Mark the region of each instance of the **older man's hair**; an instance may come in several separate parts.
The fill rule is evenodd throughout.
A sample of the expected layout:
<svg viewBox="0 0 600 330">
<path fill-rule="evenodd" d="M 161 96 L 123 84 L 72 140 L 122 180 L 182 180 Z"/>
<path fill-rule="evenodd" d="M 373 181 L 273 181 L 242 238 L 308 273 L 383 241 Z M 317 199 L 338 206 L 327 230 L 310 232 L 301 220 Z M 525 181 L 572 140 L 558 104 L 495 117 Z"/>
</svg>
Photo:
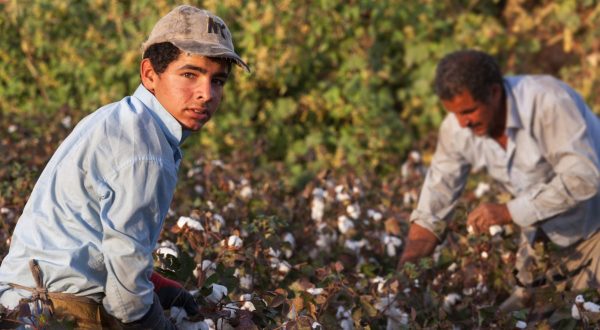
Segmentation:
<svg viewBox="0 0 600 330">
<path fill-rule="evenodd" d="M 450 100 L 467 89 L 475 101 L 485 102 L 489 96 L 491 91 L 491 86 L 498 84 L 502 85 L 503 78 L 497 61 L 491 56 L 484 52 L 473 50 L 461 50 L 446 55 L 439 63 L 436 70 L 435 83 L 435 91 L 439 98 L 443 100 Z"/>
</svg>

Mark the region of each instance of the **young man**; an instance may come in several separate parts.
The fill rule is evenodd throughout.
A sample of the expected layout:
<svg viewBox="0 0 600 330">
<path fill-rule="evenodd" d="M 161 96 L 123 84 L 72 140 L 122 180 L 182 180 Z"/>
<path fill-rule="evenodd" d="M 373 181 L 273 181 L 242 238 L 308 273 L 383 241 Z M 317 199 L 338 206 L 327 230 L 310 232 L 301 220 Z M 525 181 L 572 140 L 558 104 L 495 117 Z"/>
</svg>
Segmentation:
<svg viewBox="0 0 600 330">
<path fill-rule="evenodd" d="M 63 142 L 44 169 L 15 228 L 9 252 L 0 265 L 0 304 L 9 309 L 20 309 L 23 318 L 36 305 L 57 315 L 74 315 L 79 328 L 121 327 L 134 329 L 175 327 L 164 317 L 163 308 L 183 305 L 190 314 L 197 313 L 197 307 L 191 296 L 176 283 L 163 278 L 153 272 L 153 252 L 172 198 L 182 154 L 179 146 L 189 134 L 200 129 L 215 114 L 223 95 L 223 87 L 230 73 L 232 61 L 248 70 L 247 66 L 235 52 L 230 31 L 221 19 L 207 11 L 189 6 L 179 6 L 158 21 L 143 47 L 143 58 L 140 65 L 141 84 L 133 95 L 103 107 L 85 118 Z"/>
<path fill-rule="evenodd" d="M 521 228 L 521 242 L 516 261 L 517 281 L 526 288 L 517 287 L 512 297 L 503 304 L 502 309 L 507 310 L 521 307 L 535 279 L 531 271 L 535 258 L 532 245 L 537 239 L 549 240 L 563 249 L 559 256 L 564 265 L 558 278 L 566 278 L 571 289 L 600 288 L 599 268 L 600 248 L 600 196 L 598 192 L 600 181 L 599 161 L 600 143 L 600 122 L 577 93 L 563 82 L 549 76 L 525 76 L 503 77 L 496 61 L 489 55 L 478 51 L 466 50 L 452 53 L 443 58 L 437 68 L 435 82 L 436 93 L 448 113 L 440 128 L 437 148 L 423 186 L 417 208 L 413 211 L 406 247 L 399 261 L 399 266 L 431 254 L 444 235 L 446 224 L 463 189 L 470 171 L 486 168 L 490 176 L 502 183 L 514 198 L 505 204 L 482 203 L 468 214 L 467 223 L 476 233 L 487 233 L 492 225 L 515 224 Z"/>
</svg>

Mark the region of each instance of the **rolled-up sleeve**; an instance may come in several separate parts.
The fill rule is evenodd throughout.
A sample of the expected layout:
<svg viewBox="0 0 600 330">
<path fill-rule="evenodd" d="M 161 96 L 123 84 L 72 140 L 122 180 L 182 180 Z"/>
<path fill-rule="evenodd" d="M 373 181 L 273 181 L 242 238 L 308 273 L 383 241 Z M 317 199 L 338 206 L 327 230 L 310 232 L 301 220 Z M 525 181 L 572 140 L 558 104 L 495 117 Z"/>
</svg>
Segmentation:
<svg viewBox="0 0 600 330">
<path fill-rule="evenodd" d="M 523 227 L 532 225 L 539 221 L 547 219 L 569 210 L 578 204 L 596 195 L 600 181 L 600 174 L 598 168 L 598 156 L 594 148 L 594 144 L 582 113 L 578 108 L 577 100 L 565 91 L 561 90 L 555 90 L 542 94 L 537 101 L 538 107 L 537 120 L 533 121 L 533 133 L 546 159 L 552 166 L 555 175 L 549 181 L 536 184 L 514 199 L 508 202 L 507 206 L 514 222 Z"/>
<path fill-rule="evenodd" d="M 144 157 L 130 160 L 116 169 L 113 175 L 105 180 L 101 205 L 101 216 L 104 235 L 102 241 L 102 248 L 107 274 L 105 291 L 106 295 L 103 301 L 104 308 L 113 316 L 126 323 L 138 320 L 148 311 L 153 301 L 153 287 L 149 279 L 153 264 L 152 253 L 161 230 L 164 218 L 168 210 L 176 182 L 174 174 L 164 168 L 162 161 L 158 158 Z"/>
<path fill-rule="evenodd" d="M 461 194 L 465 186 L 467 177 L 471 167 L 460 152 L 456 144 L 457 140 L 456 135 L 457 131 L 453 126 L 457 123 L 452 123 L 453 119 L 450 114 L 444 121 L 440 129 L 436 150 L 432 159 L 431 165 L 427 173 L 420 195 L 417 207 L 411 214 L 410 221 L 419 225 L 431 231 L 437 238 L 441 240 L 445 232 L 447 226 L 446 222 L 452 213 Z"/>
</svg>

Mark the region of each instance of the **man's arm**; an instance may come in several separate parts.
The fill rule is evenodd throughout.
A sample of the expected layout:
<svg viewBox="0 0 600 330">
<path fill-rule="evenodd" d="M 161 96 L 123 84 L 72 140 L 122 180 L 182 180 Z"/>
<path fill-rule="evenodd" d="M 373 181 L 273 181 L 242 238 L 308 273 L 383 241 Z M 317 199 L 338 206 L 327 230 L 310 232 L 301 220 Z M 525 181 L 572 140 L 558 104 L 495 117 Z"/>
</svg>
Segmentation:
<svg viewBox="0 0 600 330">
<path fill-rule="evenodd" d="M 470 163 L 464 156 L 464 152 L 471 148 L 466 140 L 465 136 L 460 134 L 460 127 L 454 115 L 449 114 L 445 119 L 440 128 L 436 150 L 421 190 L 417 207 L 412 213 L 410 219 L 411 224 L 407 238 L 406 246 L 398 263 L 399 267 L 408 261 L 415 262 L 420 258 L 431 254 L 444 235 L 446 228 L 446 221 L 451 215 L 464 188 L 470 168 Z"/>
<path fill-rule="evenodd" d="M 160 302 L 155 306 L 153 285 L 150 280 L 150 275 L 153 269 L 152 253 L 162 228 L 164 218 L 171 200 L 177 178 L 168 170 L 164 164 L 153 159 L 140 157 L 128 162 L 110 177 L 106 178 L 104 197 L 101 202 L 101 217 L 103 228 L 102 250 L 107 274 L 103 304 L 109 314 L 113 315 L 123 323 L 130 323 L 148 317 L 148 310 L 161 311 Z"/>
<path fill-rule="evenodd" d="M 410 227 L 406 242 L 406 246 L 398 262 L 398 269 L 400 270 L 405 263 L 408 262 L 416 263 L 420 258 L 431 255 L 439 242 L 436 236 L 430 231 L 413 222 Z"/>
<path fill-rule="evenodd" d="M 529 226 L 567 211 L 598 193 L 598 189 L 600 182 L 600 172 L 598 168 L 598 156 L 594 147 L 599 141 L 593 141 L 599 137 L 593 135 L 592 127 L 597 126 L 597 118 L 588 111 L 582 111 L 585 107 L 583 100 L 575 98 L 562 89 L 558 89 L 555 85 L 548 85 L 548 90 L 545 94 L 537 96 L 536 101 L 538 105 L 535 112 L 536 116 L 532 124 L 534 137 L 537 141 L 545 159 L 551 164 L 555 175 L 549 182 L 541 182 L 533 186 L 529 190 L 506 204 L 515 223 L 523 227 Z M 586 119 L 583 114 L 590 115 Z"/>
</svg>

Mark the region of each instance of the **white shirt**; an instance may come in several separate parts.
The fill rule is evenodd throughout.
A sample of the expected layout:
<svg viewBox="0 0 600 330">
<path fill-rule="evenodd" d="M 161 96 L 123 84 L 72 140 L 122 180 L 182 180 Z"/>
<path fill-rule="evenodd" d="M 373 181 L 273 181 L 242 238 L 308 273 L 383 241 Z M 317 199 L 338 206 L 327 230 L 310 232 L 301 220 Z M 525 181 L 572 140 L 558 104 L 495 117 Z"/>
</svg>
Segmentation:
<svg viewBox="0 0 600 330">
<path fill-rule="evenodd" d="M 82 120 L 56 151 L 45 168 L 36 184 L 13 233 L 9 252 L 0 265 L 0 304 L 13 309 L 22 297 L 32 296 L 29 292 L 10 288 L 6 283 L 14 283 L 29 287 L 36 287 L 28 265 L 30 259 L 36 259 L 42 271 L 44 284 L 50 292 L 64 292 L 87 297 L 101 301 L 108 312 L 123 322 L 132 322 L 144 316 L 153 302 L 153 286 L 149 279 L 153 268 L 152 255 L 171 201 L 177 180 L 177 173 L 181 158 L 180 144 L 187 134 L 176 120 L 149 91 L 140 85 L 134 94 L 118 102 L 104 106 Z"/>
<path fill-rule="evenodd" d="M 461 128 L 453 113 L 448 113 L 440 128 L 437 147 L 425 180 L 417 207 L 411 215 L 410 220 L 431 231 L 439 238 L 443 236 L 449 218 L 465 185 L 469 172 L 485 168 L 491 177 L 500 182 L 515 197 L 506 204 L 514 222 L 523 228 L 539 226 L 552 241 L 561 246 L 567 246 L 588 237 L 600 228 L 600 196 L 598 192 L 600 181 L 599 161 L 600 143 L 600 122 L 577 93 L 563 82 L 549 76 L 516 76 L 505 78 L 504 83 L 507 100 L 507 146 L 505 151 L 493 138 L 475 136 L 469 128 Z"/>
</svg>

